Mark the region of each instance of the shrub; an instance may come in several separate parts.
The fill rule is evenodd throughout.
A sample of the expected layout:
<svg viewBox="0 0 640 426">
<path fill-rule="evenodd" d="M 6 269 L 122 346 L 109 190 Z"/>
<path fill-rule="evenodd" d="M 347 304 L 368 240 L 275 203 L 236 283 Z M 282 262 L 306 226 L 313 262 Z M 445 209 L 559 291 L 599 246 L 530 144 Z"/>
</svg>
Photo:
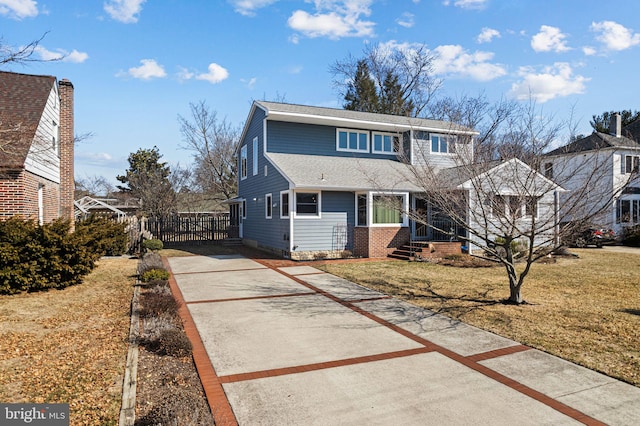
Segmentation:
<svg viewBox="0 0 640 426">
<path fill-rule="evenodd" d="M 640 225 L 634 225 L 636 226 L 624 227 L 622 235 L 622 244 L 629 246 L 640 247 Z"/>
<path fill-rule="evenodd" d="M 170 276 L 169 272 L 164 269 L 158 269 L 154 268 L 146 271 L 140 276 L 140 280 L 145 283 L 147 282 L 159 280 L 168 280 Z"/>
<path fill-rule="evenodd" d="M 0 293 L 11 294 L 23 291 L 36 291 L 52 288 L 61 288 L 80 283 L 83 276 L 89 273 L 95 266 L 95 262 L 102 254 L 89 242 L 93 234 L 89 232 L 70 233 L 70 222 L 61 219 L 41 226 L 36 225 L 32 220 L 26 221 L 16 217 L 0 222 L 0 282 Z"/>
<path fill-rule="evenodd" d="M 121 255 L 125 253 L 127 249 L 128 236 L 125 231 L 126 224 L 122 223 L 118 223 L 112 220 L 97 216 L 91 216 L 87 219 L 76 223 L 76 229 L 75 233 L 85 238 L 85 245 L 93 251 L 102 255 L 113 256 Z"/>
<path fill-rule="evenodd" d="M 150 270 L 155 269 L 164 269 L 164 265 L 162 259 L 160 255 L 156 253 L 147 253 L 143 255 L 143 256 L 138 266 L 138 274 L 141 275 Z"/>
<path fill-rule="evenodd" d="M 161 240 L 157 239 L 150 239 L 148 240 L 144 240 L 142 244 L 144 249 L 153 251 L 154 252 L 161 250 L 163 247 L 163 243 Z"/>
<path fill-rule="evenodd" d="M 165 355 L 177 357 L 184 357 L 192 354 L 192 344 L 183 330 L 175 328 L 167 329 L 162 332 L 159 339 L 159 353 Z"/>
<path fill-rule="evenodd" d="M 165 314 L 172 317 L 176 317 L 178 312 L 179 304 L 173 297 L 170 292 L 164 291 L 161 287 L 159 291 L 150 291 L 146 292 L 141 295 L 141 302 L 140 316 L 144 318 L 159 316 Z"/>
</svg>

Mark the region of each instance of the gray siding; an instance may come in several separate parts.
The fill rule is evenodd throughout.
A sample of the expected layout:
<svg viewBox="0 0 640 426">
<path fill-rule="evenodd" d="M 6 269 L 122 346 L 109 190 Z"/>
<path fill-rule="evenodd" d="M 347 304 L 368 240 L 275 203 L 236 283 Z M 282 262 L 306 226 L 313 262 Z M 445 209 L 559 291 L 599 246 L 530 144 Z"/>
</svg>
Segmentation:
<svg viewBox="0 0 640 426">
<path fill-rule="evenodd" d="M 293 244 L 297 252 L 310 251 L 323 251 L 352 249 L 352 232 L 355 219 L 355 195 L 351 192 L 321 192 L 321 219 L 299 218 L 294 219 L 294 234 Z M 348 237 L 346 243 L 340 232 L 348 229 Z"/>
<path fill-rule="evenodd" d="M 348 129 L 359 130 L 369 132 L 370 145 L 368 153 L 362 152 L 351 152 L 337 151 L 336 146 L 336 140 L 337 136 L 336 131 L 337 127 L 273 121 L 269 121 L 267 135 L 268 141 L 267 148 L 268 152 L 313 155 L 368 158 L 375 158 L 396 159 L 396 155 L 375 154 L 371 153 L 372 148 L 371 144 L 372 132 L 367 129 L 350 128 Z"/>
</svg>

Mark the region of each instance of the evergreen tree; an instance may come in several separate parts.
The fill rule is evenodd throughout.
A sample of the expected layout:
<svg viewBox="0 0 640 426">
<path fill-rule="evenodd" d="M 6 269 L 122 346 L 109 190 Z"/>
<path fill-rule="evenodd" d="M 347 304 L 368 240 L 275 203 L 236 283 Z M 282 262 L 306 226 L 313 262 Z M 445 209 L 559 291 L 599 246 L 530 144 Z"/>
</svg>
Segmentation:
<svg viewBox="0 0 640 426">
<path fill-rule="evenodd" d="M 345 95 L 345 101 L 344 108 L 348 110 L 367 112 L 380 112 L 380 101 L 374 80 L 371 78 L 369 68 L 365 60 L 358 60 L 356 72 L 352 80 L 348 84 L 347 92 Z"/>
<path fill-rule="evenodd" d="M 640 111 L 623 110 L 621 111 L 611 111 L 605 112 L 601 115 L 593 115 L 590 124 L 595 131 L 608 134 L 610 129 L 610 119 L 615 113 L 619 113 L 621 115 L 621 119 L 622 127 L 624 127 L 639 119 L 640 119 Z"/>
<path fill-rule="evenodd" d="M 380 100 L 380 104 L 381 106 L 379 112 L 392 115 L 413 116 L 415 107 L 412 101 L 405 98 L 405 94 L 398 81 L 398 76 L 389 71 L 387 73 L 381 89 Z"/>
</svg>

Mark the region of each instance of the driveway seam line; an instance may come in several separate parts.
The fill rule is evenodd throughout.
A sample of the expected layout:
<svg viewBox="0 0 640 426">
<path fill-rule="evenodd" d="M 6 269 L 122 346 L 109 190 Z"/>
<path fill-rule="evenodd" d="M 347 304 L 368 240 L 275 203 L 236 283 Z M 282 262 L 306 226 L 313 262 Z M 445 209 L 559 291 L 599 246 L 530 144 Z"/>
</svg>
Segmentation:
<svg viewBox="0 0 640 426">
<path fill-rule="evenodd" d="M 587 425 L 606 425 L 606 424 L 575 409 L 555 399 L 491 369 L 451 350 L 447 349 L 428 340 L 414 334 L 354 305 L 312 285 L 269 264 L 269 262 L 261 259 L 251 259 L 253 260 L 321 294 L 338 303 L 355 311 L 380 324 L 385 326 L 414 341 L 420 343 L 449 358 L 504 385 L 554 409 L 559 412 L 575 420 Z"/>
<path fill-rule="evenodd" d="M 188 305 L 194 304 L 211 303 L 216 303 L 238 301 L 243 301 L 276 298 L 291 297 L 302 296 L 317 295 L 317 292 L 306 292 L 302 293 L 282 294 L 272 295 L 258 296 L 242 297 L 232 298 L 218 299 L 187 301 L 183 302 Z"/>
<path fill-rule="evenodd" d="M 433 348 L 422 347 L 417 348 L 364 356 L 307 364 L 290 367 L 285 367 L 259 371 L 233 374 L 219 377 L 220 382 L 224 384 L 257 379 L 274 377 L 310 371 L 314 371 L 366 363 L 404 357 L 420 354 L 433 352 Z"/>
</svg>

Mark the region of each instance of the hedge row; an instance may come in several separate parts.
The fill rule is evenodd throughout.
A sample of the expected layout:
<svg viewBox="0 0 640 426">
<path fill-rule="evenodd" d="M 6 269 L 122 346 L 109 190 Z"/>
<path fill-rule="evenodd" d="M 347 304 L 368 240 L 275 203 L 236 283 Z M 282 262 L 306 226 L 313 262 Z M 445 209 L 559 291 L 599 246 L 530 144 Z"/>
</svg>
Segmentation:
<svg viewBox="0 0 640 426">
<path fill-rule="evenodd" d="M 77 223 L 75 232 L 70 232 L 70 222 L 59 220 L 40 226 L 32 222 L 16 217 L 0 222 L 0 294 L 11 294 L 27 291 L 37 291 L 54 288 L 62 288 L 80 283 L 83 277 L 93 269 L 97 260 L 104 255 L 123 254 L 126 248 L 127 237 L 124 231 L 124 224 L 119 224 L 105 219 L 97 218 Z"/>
</svg>

